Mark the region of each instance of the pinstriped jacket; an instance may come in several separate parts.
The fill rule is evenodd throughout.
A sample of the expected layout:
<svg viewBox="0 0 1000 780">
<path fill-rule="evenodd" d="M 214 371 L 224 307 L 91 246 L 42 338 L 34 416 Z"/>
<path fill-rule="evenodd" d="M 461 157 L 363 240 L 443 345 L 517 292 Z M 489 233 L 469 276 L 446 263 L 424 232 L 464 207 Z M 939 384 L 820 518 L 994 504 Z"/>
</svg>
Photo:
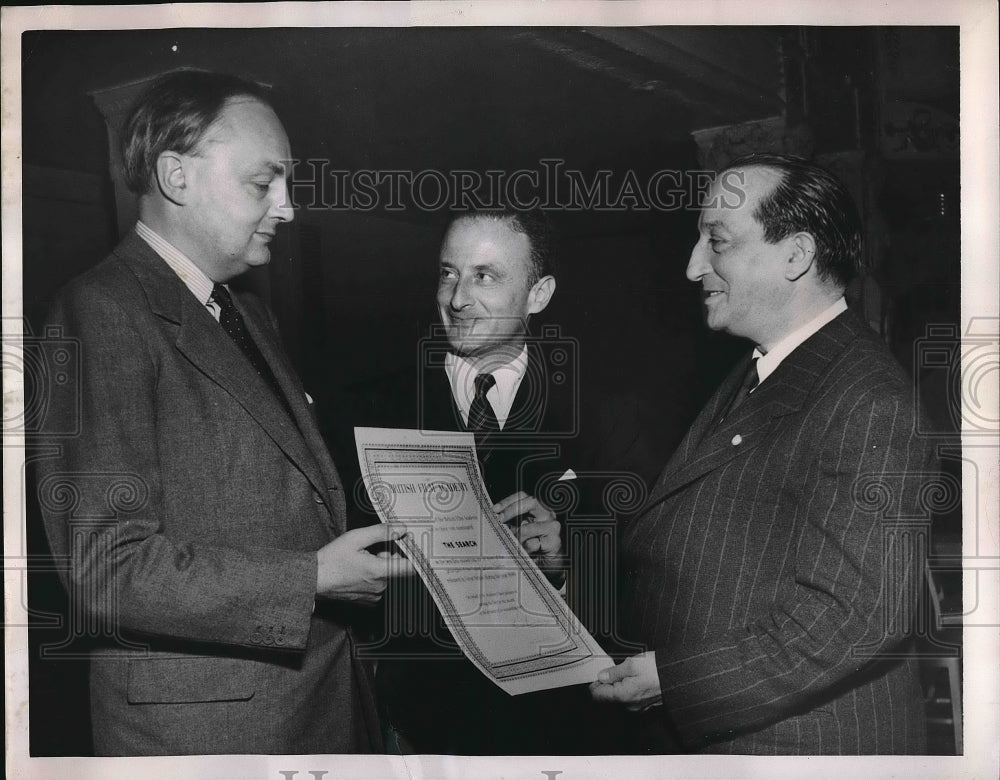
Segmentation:
<svg viewBox="0 0 1000 780">
<path fill-rule="evenodd" d="M 168 266 L 133 231 L 102 264 L 70 283 L 57 299 L 47 323 L 79 343 L 79 406 L 61 402 L 50 410 L 56 430 L 80 429 L 77 436 L 57 441 L 59 455 L 40 461 L 38 495 L 53 553 L 71 563 L 64 577 L 74 607 L 97 636 L 91 666 L 91 707 L 95 749 L 99 755 L 138 755 L 365 752 L 380 746 L 371 692 L 363 671 L 353 662 L 351 633 L 330 604 L 314 608 L 317 550 L 344 530 L 345 504 L 342 487 L 299 381 L 283 351 L 270 314 L 254 295 L 234 295 L 249 330 L 289 402 L 294 422 L 229 337 Z"/>
<path fill-rule="evenodd" d="M 655 739 L 664 751 L 678 738 L 684 750 L 729 753 L 825 754 L 922 753 L 924 726 L 914 658 L 907 656 L 911 620 L 919 597 L 922 543 L 926 543 L 930 520 L 921 504 L 921 491 L 935 476 L 929 446 L 918 437 L 912 385 L 876 335 L 848 310 L 795 349 L 722 424 L 714 423 L 748 368 L 749 357 L 738 366 L 699 415 L 662 474 L 645 507 L 632 519 L 625 536 L 625 621 L 633 638 L 654 651 L 665 706 L 653 711 Z"/>
</svg>

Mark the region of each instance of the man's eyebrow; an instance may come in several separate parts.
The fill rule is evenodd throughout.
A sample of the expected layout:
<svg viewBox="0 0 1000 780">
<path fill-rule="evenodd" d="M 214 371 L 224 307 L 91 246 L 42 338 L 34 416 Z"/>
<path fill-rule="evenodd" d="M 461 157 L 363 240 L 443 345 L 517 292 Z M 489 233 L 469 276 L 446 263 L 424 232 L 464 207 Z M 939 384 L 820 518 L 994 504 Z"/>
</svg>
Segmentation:
<svg viewBox="0 0 1000 780">
<path fill-rule="evenodd" d="M 277 162 L 263 162 L 258 166 L 258 170 L 264 171 L 265 170 L 269 173 L 276 176 L 280 176 L 284 175 L 286 171 L 286 167 L 283 163 Z"/>
<path fill-rule="evenodd" d="M 472 266 L 472 271 L 477 272 L 488 272 L 494 275 L 499 276 L 503 274 L 502 267 L 493 263 L 480 263 Z M 456 264 L 442 260 L 438 262 L 440 268 L 447 268 L 453 270 L 457 268 Z"/>
</svg>

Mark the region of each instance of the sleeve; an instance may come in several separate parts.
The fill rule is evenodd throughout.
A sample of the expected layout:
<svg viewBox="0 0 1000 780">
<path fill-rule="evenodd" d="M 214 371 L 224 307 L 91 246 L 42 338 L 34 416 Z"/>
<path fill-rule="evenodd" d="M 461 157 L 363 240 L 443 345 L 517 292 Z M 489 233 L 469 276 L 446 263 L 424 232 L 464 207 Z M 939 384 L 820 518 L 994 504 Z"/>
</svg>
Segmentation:
<svg viewBox="0 0 1000 780">
<path fill-rule="evenodd" d="M 769 613 L 712 641 L 668 652 L 657 648 L 656 659 L 664 706 L 683 739 L 691 744 L 707 736 L 727 735 L 766 725 L 810 706 L 819 696 L 836 694 L 838 686 L 882 658 L 907 639 L 922 581 L 922 545 L 914 541 L 912 521 L 925 515 L 920 506 L 924 488 L 935 477 L 927 449 L 917 436 L 913 408 L 900 396 L 874 390 L 833 415 L 810 464 L 796 473 L 806 479 L 796 486 L 800 535 L 794 562 L 794 577 L 784 583 Z"/>
<path fill-rule="evenodd" d="M 56 304 L 48 320 L 47 333 L 59 332 L 78 349 L 78 394 L 50 405 L 46 429 L 77 433 L 51 440 L 59 454 L 38 463 L 38 497 L 53 553 L 67 562 L 63 576 L 74 612 L 100 633 L 113 636 L 134 632 L 180 640 L 252 647 L 271 646 L 286 650 L 306 647 L 317 579 L 315 553 L 261 548 L 237 549 L 168 537 L 164 532 L 163 488 L 157 446 L 157 361 L 132 316 L 110 294 L 84 287 Z M 210 515 L 200 519 L 206 526 L 218 520 Z"/>
</svg>

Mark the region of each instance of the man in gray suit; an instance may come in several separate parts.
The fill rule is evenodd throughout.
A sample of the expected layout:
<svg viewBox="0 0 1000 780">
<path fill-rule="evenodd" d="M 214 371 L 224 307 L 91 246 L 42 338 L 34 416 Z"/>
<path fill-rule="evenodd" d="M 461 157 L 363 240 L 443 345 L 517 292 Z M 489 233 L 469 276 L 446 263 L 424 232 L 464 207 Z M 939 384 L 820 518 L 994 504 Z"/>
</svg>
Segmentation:
<svg viewBox="0 0 1000 780">
<path fill-rule="evenodd" d="M 107 259 L 68 285 L 54 305 L 47 324 L 80 343 L 80 405 L 58 405 L 50 411 L 56 430 L 80 430 L 39 467 L 39 498 L 53 553 L 71 562 L 65 579 L 76 615 L 99 635 L 91 660 L 91 706 L 95 752 L 104 755 L 368 752 L 382 748 L 367 672 L 354 658 L 349 605 L 377 601 L 390 577 L 412 573 L 408 560 L 387 553 L 371 554 L 365 548 L 390 538 L 385 525 L 344 532 L 345 504 L 341 482 L 317 429 L 311 403 L 281 346 L 272 315 L 259 299 L 228 288 L 230 280 L 269 261 L 269 244 L 280 224 L 293 218 L 286 185 L 291 154 L 285 132 L 261 88 L 233 77 L 199 71 L 167 75 L 139 100 L 124 128 L 124 174 L 139 198 L 139 222 Z"/>
<path fill-rule="evenodd" d="M 861 264 L 861 225 L 851 197 L 833 176 L 802 159 L 760 154 L 735 161 L 714 183 L 699 222 L 700 237 L 686 270 L 690 281 L 701 284 L 708 327 L 749 339 L 755 345 L 694 422 L 645 505 L 628 525 L 624 546 L 627 593 L 624 620 L 631 638 L 651 649 L 603 672 L 591 689 L 594 697 L 641 711 L 634 723 L 639 750 L 771 754 L 920 753 L 924 745 L 923 713 L 915 659 L 907 654 L 921 581 L 924 528 L 913 524 L 928 515 L 919 499 L 935 473 L 929 447 L 919 438 L 911 383 L 873 332 L 847 308 L 843 292 Z"/>
</svg>

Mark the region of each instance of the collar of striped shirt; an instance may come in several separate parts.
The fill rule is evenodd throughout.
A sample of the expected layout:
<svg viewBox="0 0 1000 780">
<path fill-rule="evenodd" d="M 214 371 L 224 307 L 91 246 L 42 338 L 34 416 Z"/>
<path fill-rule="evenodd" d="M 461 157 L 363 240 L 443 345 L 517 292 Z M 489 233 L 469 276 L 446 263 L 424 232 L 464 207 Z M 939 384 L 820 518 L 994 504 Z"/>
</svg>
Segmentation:
<svg viewBox="0 0 1000 780">
<path fill-rule="evenodd" d="M 135 231 L 164 261 L 177 275 L 198 301 L 205 305 L 218 321 L 219 315 L 218 306 L 211 299 L 214 283 L 201 269 L 182 252 L 145 224 L 141 220 L 136 222 Z"/>
</svg>

